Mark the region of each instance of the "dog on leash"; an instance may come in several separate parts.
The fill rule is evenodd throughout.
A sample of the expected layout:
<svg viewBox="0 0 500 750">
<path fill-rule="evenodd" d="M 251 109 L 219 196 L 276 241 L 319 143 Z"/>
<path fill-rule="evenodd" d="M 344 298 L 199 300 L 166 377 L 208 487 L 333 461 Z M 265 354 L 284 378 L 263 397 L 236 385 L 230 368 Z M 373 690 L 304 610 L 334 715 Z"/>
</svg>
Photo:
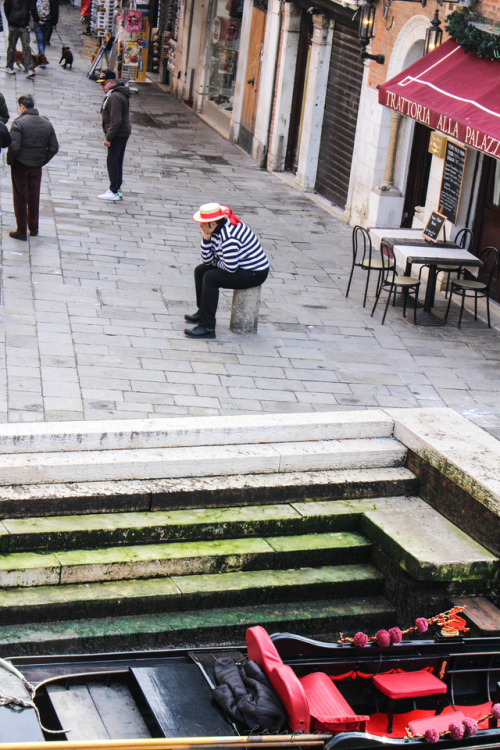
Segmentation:
<svg viewBox="0 0 500 750">
<path fill-rule="evenodd" d="M 47 59 L 45 55 L 32 53 L 32 66 L 34 70 L 37 67 L 44 67 L 49 64 Z M 16 50 L 14 54 L 14 61 L 18 68 L 24 69 L 24 60 L 22 51 Z"/>
<path fill-rule="evenodd" d="M 72 67 L 73 59 L 73 54 L 68 46 L 62 46 L 62 52 L 59 64 L 64 63 L 63 66 L 64 70 L 68 66 L 71 71 Z"/>
</svg>

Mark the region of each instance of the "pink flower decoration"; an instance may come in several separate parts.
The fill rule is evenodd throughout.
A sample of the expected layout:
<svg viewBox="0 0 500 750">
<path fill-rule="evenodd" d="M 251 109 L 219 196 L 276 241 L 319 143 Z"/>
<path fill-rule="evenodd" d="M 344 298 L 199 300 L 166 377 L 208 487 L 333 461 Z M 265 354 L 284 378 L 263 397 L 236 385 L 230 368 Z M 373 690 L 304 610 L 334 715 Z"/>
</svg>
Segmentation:
<svg viewBox="0 0 500 750">
<path fill-rule="evenodd" d="M 464 735 L 465 729 L 462 722 L 456 721 L 449 724 L 449 729 L 451 737 L 455 742 L 462 739 Z"/>
<path fill-rule="evenodd" d="M 493 717 L 497 719 L 497 720 L 500 719 L 500 704 L 498 703 L 497 703 L 493 705 L 491 711 L 493 715 Z"/>
<path fill-rule="evenodd" d="M 383 629 L 376 632 L 375 636 L 377 643 L 380 647 L 386 647 L 390 645 L 391 639 L 388 631 Z"/>
<path fill-rule="evenodd" d="M 362 647 L 361 648 L 366 646 L 368 641 L 368 638 L 366 634 L 362 632 L 359 632 L 354 636 L 353 641 L 354 646 L 358 647 Z"/>
<path fill-rule="evenodd" d="M 464 737 L 473 736 L 478 732 L 478 727 L 477 723 L 474 719 L 470 717 L 466 717 L 462 722 L 464 729 Z"/>
<path fill-rule="evenodd" d="M 401 630 L 397 627 L 394 627 L 388 630 L 391 642 L 394 644 L 400 643 L 402 640 L 402 634 Z"/>
<path fill-rule="evenodd" d="M 425 731 L 424 738 L 427 743 L 434 743 L 438 742 L 440 736 L 438 731 L 434 728 L 430 728 Z"/>
<path fill-rule="evenodd" d="M 415 625 L 420 633 L 425 633 L 428 629 L 428 622 L 426 618 L 417 618 L 415 621 Z"/>
</svg>

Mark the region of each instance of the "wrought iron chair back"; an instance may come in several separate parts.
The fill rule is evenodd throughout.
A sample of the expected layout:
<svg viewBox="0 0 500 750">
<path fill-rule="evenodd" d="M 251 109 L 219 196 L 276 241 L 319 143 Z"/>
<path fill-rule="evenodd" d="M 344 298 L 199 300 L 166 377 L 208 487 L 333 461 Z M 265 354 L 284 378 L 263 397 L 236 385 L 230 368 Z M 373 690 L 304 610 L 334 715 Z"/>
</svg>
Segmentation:
<svg viewBox="0 0 500 750">
<path fill-rule="evenodd" d="M 472 229 L 467 228 L 462 228 L 455 237 L 454 241 L 456 244 L 470 252 L 473 244 L 474 238 Z"/>
<path fill-rule="evenodd" d="M 388 291 L 388 296 L 382 320 L 382 325 L 384 324 L 392 294 L 393 298 L 393 307 L 396 303 L 396 292 L 400 289 L 403 295 L 403 317 L 406 317 L 406 311 L 408 296 L 414 297 L 414 322 L 416 325 L 416 314 L 418 299 L 418 292 L 420 284 L 420 280 L 409 276 L 397 275 L 395 254 L 392 247 L 382 241 L 380 249 L 380 261 L 381 267 L 376 299 L 371 314 L 373 316 L 379 300 L 382 291 Z"/>
<path fill-rule="evenodd" d="M 462 298 L 458 323 L 458 327 L 460 328 L 466 298 L 474 298 L 474 319 L 477 320 L 477 302 L 479 297 L 486 299 L 487 317 L 488 327 L 491 328 L 489 297 L 490 286 L 499 265 L 500 259 L 500 255 L 498 249 L 492 246 L 486 246 L 478 256 L 482 262 L 485 273 L 483 277 L 485 281 L 479 281 L 475 277 L 453 280 L 451 284 L 451 288 L 445 320 L 447 320 L 453 294 L 459 294 Z"/>
<path fill-rule="evenodd" d="M 363 307 L 366 307 L 366 302 L 371 270 L 378 274 L 377 283 L 377 291 L 378 293 L 383 267 L 377 253 L 374 253 L 370 235 L 366 229 L 358 225 L 353 228 L 352 237 L 352 264 L 346 293 L 346 297 L 348 297 L 355 267 L 358 267 L 367 272 L 363 302 Z"/>
</svg>

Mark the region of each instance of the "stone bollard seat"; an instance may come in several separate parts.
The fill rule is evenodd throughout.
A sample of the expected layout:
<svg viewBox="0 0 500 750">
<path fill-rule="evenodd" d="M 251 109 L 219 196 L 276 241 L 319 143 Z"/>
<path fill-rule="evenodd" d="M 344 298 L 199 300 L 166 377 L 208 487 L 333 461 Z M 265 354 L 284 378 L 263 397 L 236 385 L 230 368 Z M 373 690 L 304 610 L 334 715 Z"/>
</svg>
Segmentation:
<svg viewBox="0 0 500 750">
<path fill-rule="evenodd" d="M 241 334 L 256 333 L 257 329 L 261 294 L 261 285 L 246 289 L 235 289 L 233 293 L 230 326 L 230 330 L 235 333 Z"/>
</svg>

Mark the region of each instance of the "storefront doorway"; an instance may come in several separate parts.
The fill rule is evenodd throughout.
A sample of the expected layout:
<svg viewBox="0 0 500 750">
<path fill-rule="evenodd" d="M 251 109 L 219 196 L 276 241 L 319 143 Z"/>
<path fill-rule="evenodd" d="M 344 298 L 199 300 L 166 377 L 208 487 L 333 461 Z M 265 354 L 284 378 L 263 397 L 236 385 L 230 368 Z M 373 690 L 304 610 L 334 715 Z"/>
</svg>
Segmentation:
<svg viewBox="0 0 500 750">
<path fill-rule="evenodd" d="M 207 53 L 208 61 L 208 94 L 204 105 L 203 112 L 209 122 L 228 138 L 235 86 L 243 7 L 243 0 L 214 0 L 209 30 L 209 37 Z"/>
<path fill-rule="evenodd" d="M 266 12 L 259 2 L 259 7 L 255 3 L 252 9 L 252 16 L 248 49 L 248 53 L 242 98 L 242 106 L 240 127 L 238 137 L 238 143 L 246 152 L 251 153 L 255 127 L 257 104 L 261 70 L 262 54 L 266 21 Z"/>
<path fill-rule="evenodd" d="M 500 161 L 484 155 L 477 209 L 474 229 L 475 243 L 474 251 L 476 255 L 485 247 L 491 245 L 500 250 Z M 490 298 L 500 302 L 500 267 L 497 271 L 490 290 Z M 485 275 L 488 269 L 481 269 L 479 278 Z"/>
<path fill-rule="evenodd" d="M 350 25 L 344 24 L 343 19 L 336 20 L 334 28 L 332 50 L 327 88 L 315 190 L 343 210 L 347 200 L 351 169 L 359 102 L 363 73 L 363 65 L 360 58 L 358 32 L 351 18 Z"/>
<path fill-rule="evenodd" d="M 293 94 L 290 118 L 290 124 L 287 142 L 287 148 L 285 160 L 285 170 L 296 174 L 298 165 L 300 137 L 302 123 L 304 99 L 312 40 L 313 26 L 312 14 L 303 8 L 301 18 Z"/>
<path fill-rule="evenodd" d="M 414 128 L 414 134 L 409 166 L 402 220 L 401 226 L 404 228 L 412 228 L 415 209 L 418 206 L 425 206 L 426 197 L 432 159 L 432 155 L 429 151 L 429 144 L 430 136 L 432 131 L 426 126 L 416 122 Z"/>
</svg>

